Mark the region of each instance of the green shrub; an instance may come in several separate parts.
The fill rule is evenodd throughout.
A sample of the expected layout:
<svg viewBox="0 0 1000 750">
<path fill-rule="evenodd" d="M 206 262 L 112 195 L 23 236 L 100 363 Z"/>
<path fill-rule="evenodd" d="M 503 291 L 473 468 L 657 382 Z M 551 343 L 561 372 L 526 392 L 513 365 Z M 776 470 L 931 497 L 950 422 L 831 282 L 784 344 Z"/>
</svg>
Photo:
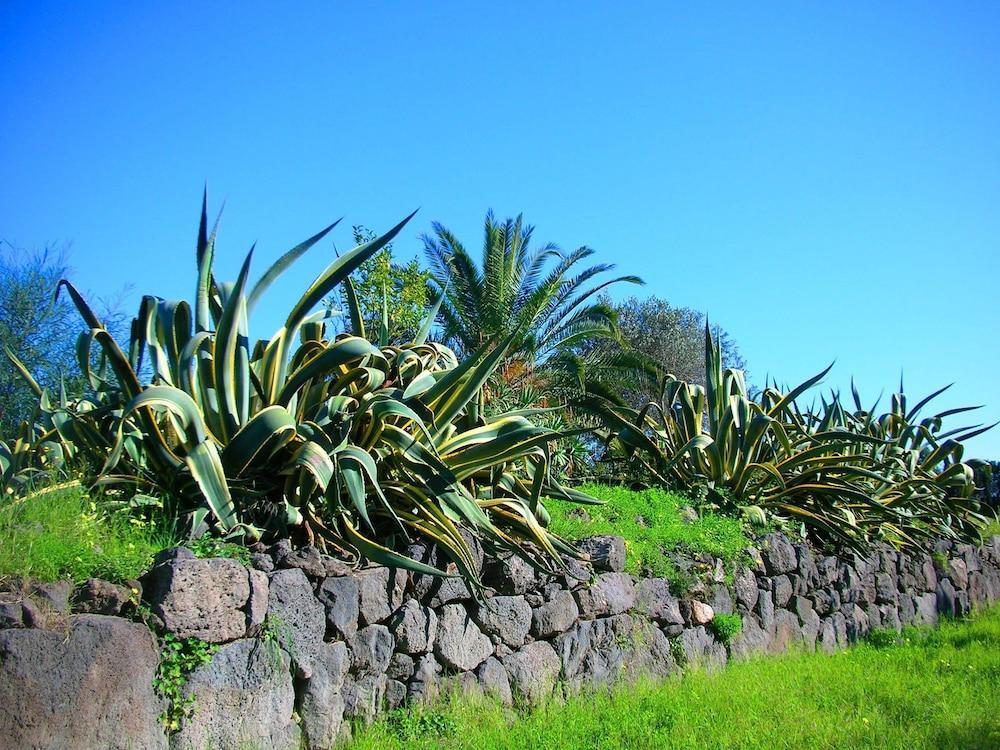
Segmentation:
<svg viewBox="0 0 1000 750">
<path fill-rule="evenodd" d="M 710 628 L 719 641 L 725 644 L 729 644 L 742 630 L 743 624 L 742 616 L 736 613 L 727 614 L 721 613 L 716 615 L 710 623 Z"/>
<path fill-rule="evenodd" d="M 546 504 L 552 518 L 549 529 L 554 533 L 571 540 L 602 534 L 617 534 L 626 539 L 626 569 L 633 574 L 676 577 L 680 573 L 672 561 L 671 553 L 678 551 L 710 554 L 729 563 L 734 562 L 750 544 L 737 519 L 711 513 L 703 513 L 695 520 L 684 519 L 681 510 L 691 502 L 679 494 L 656 488 L 641 490 L 591 484 L 580 487 L 586 494 L 603 501 L 604 505 L 588 506 L 585 515 L 579 512 L 579 506 L 564 501 L 549 499 Z"/>
<path fill-rule="evenodd" d="M 102 498 L 93 499 L 77 481 L 35 491 L 25 496 L 4 502 L 0 509 L 0 576 L 43 581 L 70 579 L 78 582 L 94 576 L 119 582 L 136 578 L 147 568 L 155 552 L 178 541 L 172 528 L 140 520 L 133 514 L 108 510 Z"/>
</svg>

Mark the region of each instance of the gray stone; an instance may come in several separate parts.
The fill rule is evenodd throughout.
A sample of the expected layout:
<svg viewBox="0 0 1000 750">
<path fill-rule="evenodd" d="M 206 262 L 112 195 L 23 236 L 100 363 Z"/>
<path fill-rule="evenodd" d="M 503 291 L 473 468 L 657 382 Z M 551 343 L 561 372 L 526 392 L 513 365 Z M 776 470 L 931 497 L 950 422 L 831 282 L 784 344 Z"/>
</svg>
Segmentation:
<svg viewBox="0 0 1000 750">
<path fill-rule="evenodd" d="M 625 573 L 603 573 L 588 587 L 582 588 L 574 592 L 581 617 L 587 619 L 595 617 L 624 613 L 633 607 L 636 602 L 636 595 L 635 586 L 632 578 Z"/>
<path fill-rule="evenodd" d="M 395 646 L 395 640 L 387 627 L 383 625 L 371 625 L 360 629 L 351 643 L 351 664 L 352 670 L 360 675 L 374 675 L 386 672 Z"/>
<path fill-rule="evenodd" d="M 256 634 L 264 623 L 267 615 L 269 599 L 269 580 L 266 573 L 257 569 L 248 569 L 248 577 L 250 588 L 250 594 L 246 609 L 247 631 L 252 634 Z"/>
<path fill-rule="evenodd" d="M 735 605 L 727 587 L 718 584 L 713 591 L 709 603 L 716 614 L 732 614 L 735 609 Z"/>
<path fill-rule="evenodd" d="M 913 596 L 904 594 L 899 597 L 898 615 L 901 625 L 904 627 L 914 624 L 916 613 Z"/>
<path fill-rule="evenodd" d="M 771 591 L 760 590 L 757 605 L 757 611 L 760 617 L 761 624 L 765 630 L 770 630 L 774 622 L 775 612 L 775 608 Z"/>
<path fill-rule="evenodd" d="M 536 641 L 525 646 L 504 658 L 503 665 L 510 678 L 512 693 L 522 696 L 530 704 L 537 704 L 550 695 L 560 674 L 561 662 L 553 647 L 546 641 Z"/>
<path fill-rule="evenodd" d="M 843 612 L 846 619 L 847 635 L 848 641 L 853 643 L 861 640 L 867 636 L 871 629 L 870 619 L 867 613 L 856 604 L 851 605 L 845 605 L 847 611 Z"/>
<path fill-rule="evenodd" d="M 509 675 L 499 660 L 489 656 L 477 670 L 476 675 L 483 693 L 496 697 L 505 705 L 511 705 L 513 701 Z"/>
<path fill-rule="evenodd" d="M 266 573 L 271 573 L 274 569 L 274 562 L 270 555 L 263 553 L 252 553 L 250 556 L 251 565 L 256 569 Z"/>
<path fill-rule="evenodd" d="M 573 625 L 579 616 L 579 609 L 571 591 L 562 590 L 554 593 L 550 599 L 532 611 L 531 632 L 536 638 L 548 638 L 566 631 Z"/>
<path fill-rule="evenodd" d="M 898 632 L 902 629 L 902 624 L 900 620 L 897 607 L 889 603 L 878 608 L 880 617 L 881 627 L 894 630 Z"/>
<path fill-rule="evenodd" d="M 703 626 L 687 629 L 680 636 L 681 648 L 684 654 L 686 666 L 697 666 L 711 670 L 723 667 L 727 661 L 727 654 L 725 648 L 713 638 Z"/>
<path fill-rule="evenodd" d="M 382 623 L 397 609 L 402 605 L 406 578 L 405 571 L 378 566 L 359 570 L 356 575 L 359 589 L 359 603 L 361 623 L 368 625 Z"/>
<path fill-rule="evenodd" d="M 500 642 L 512 648 L 517 648 L 524 644 L 532 625 L 532 610 L 522 596 L 495 596 L 472 608 L 473 618 L 487 636 L 499 638 Z"/>
<path fill-rule="evenodd" d="M 743 625 L 741 630 L 731 641 L 729 645 L 729 653 L 731 658 L 735 660 L 743 660 L 766 651 L 769 643 L 769 638 L 767 632 L 761 628 L 755 617 L 747 615 L 743 617 Z"/>
<path fill-rule="evenodd" d="M 4 748 L 109 748 L 125 750 L 132 748 L 167 748 L 167 740 L 157 718 L 164 707 L 151 686 L 160 660 L 154 639 L 146 626 L 117 618 L 94 615 L 73 616 L 67 632 L 10 629 L 0 633 L 0 736 Z"/>
<path fill-rule="evenodd" d="M 313 659 L 324 639 L 326 628 L 326 619 L 323 605 L 316 599 L 305 573 L 299 568 L 276 570 L 270 577 L 268 596 L 268 618 L 274 621 L 281 646 L 290 654 L 300 678 L 310 678 Z"/>
<path fill-rule="evenodd" d="M 824 617 L 840 609 L 841 605 L 841 601 L 839 593 L 833 588 L 829 588 L 813 591 L 812 600 L 815 611 L 821 616 Z"/>
<path fill-rule="evenodd" d="M 956 591 L 950 579 L 943 577 L 938 584 L 936 594 L 936 608 L 939 613 L 949 617 L 954 617 L 960 614 L 956 601 Z"/>
<path fill-rule="evenodd" d="M 968 587 L 968 580 L 969 572 L 967 562 L 962 558 L 953 558 L 948 561 L 947 570 L 947 574 L 955 588 L 962 591 Z"/>
<path fill-rule="evenodd" d="M 817 561 L 817 585 L 823 587 L 831 587 L 838 583 L 840 578 L 840 561 L 834 556 L 824 556 Z"/>
<path fill-rule="evenodd" d="M 72 607 L 75 612 L 116 616 L 133 600 L 132 593 L 127 587 L 109 582 L 101 579 L 91 578 L 79 586 L 74 592 L 72 600 Z"/>
<path fill-rule="evenodd" d="M 814 612 L 813 604 L 811 600 L 803 596 L 796 596 L 792 598 L 790 609 L 796 613 L 801 623 L 805 624 L 809 614 Z"/>
<path fill-rule="evenodd" d="M 387 679 L 385 687 L 384 700 L 384 708 L 388 711 L 392 711 L 402 706 L 406 700 L 407 696 L 407 686 L 402 682 L 392 679 Z"/>
<path fill-rule="evenodd" d="M 360 613 L 359 604 L 359 588 L 357 579 L 352 575 L 342 577 L 332 577 L 324 579 L 317 590 L 316 595 L 319 601 L 323 604 L 329 629 L 335 636 L 348 640 L 352 639 L 357 632 Z"/>
<path fill-rule="evenodd" d="M 345 705 L 342 690 L 350 663 L 350 656 L 344 642 L 323 643 L 316 655 L 312 676 L 300 688 L 300 705 L 298 711 L 301 718 L 301 726 L 309 747 L 327 748 L 335 743 L 345 728 L 343 724 Z"/>
<path fill-rule="evenodd" d="M 391 679 L 406 682 L 414 675 L 415 669 L 415 664 L 414 659 L 410 656 L 396 652 L 392 657 L 386 670 L 387 676 Z"/>
<path fill-rule="evenodd" d="M 764 537 L 761 551 L 767 572 L 772 576 L 792 572 L 798 567 L 798 561 L 796 551 L 785 535 L 773 533 Z"/>
<path fill-rule="evenodd" d="M 673 596 L 670 590 L 669 580 L 665 578 L 643 578 L 636 583 L 636 610 L 644 616 L 662 625 L 683 625 L 683 619 L 677 598 Z"/>
<path fill-rule="evenodd" d="M 937 598 L 935 594 L 931 593 L 926 593 L 913 598 L 914 602 L 915 612 L 913 620 L 913 625 L 936 625 L 938 620 L 937 605 Z"/>
<path fill-rule="evenodd" d="M 24 623 L 23 605 L 21 601 L 13 601 L 11 602 L 0 602 L 0 629 L 23 627 Z"/>
<path fill-rule="evenodd" d="M 178 552 L 172 557 L 165 557 L 163 562 L 154 566 L 143 578 L 143 593 L 153 612 L 161 621 L 166 630 L 181 638 L 195 637 L 211 643 L 220 643 L 244 637 L 247 630 L 246 608 L 250 598 L 250 584 L 248 570 L 236 560 L 222 558 L 200 559 Z"/>
<path fill-rule="evenodd" d="M 394 613 L 389 622 L 389 627 L 396 639 L 397 647 L 400 651 L 410 654 L 416 654 L 425 653 L 432 650 L 437 631 L 438 619 L 434 611 L 428 607 L 422 606 L 416 599 L 409 599 L 401 608 Z"/>
<path fill-rule="evenodd" d="M 57 614 L 68 615 L 70 611 L 70 599 L 73 589 L 72 582 L 65 580 L 52 582 L 32 584 L 30 588 L 30 596 L 34 602 L 44 609 Z"/>
<path fill-rule="evenodd" d="M 299 726 L 293 721 L 294 698 L 289 659 L 285 652 L 256 640 L 244 639 L 221 647 L 207 664 L 193 670 L 183 689 L 183 694 L 193 699 L 193 714 L 183 721 L 180 731 L 171 738 L 171 750 L 200 750 L 207 747 L 237 748 L 253 743 L 276 748 L 298 748 L 300 740 Z"/>
<path fill-rule="evenodd" d="M 817 639 L 820 633 L 822 623 L 818 614 L 811 607 L 799 613 L 801 625 L 802 641 L 806 650 L 811 651 L 815 649 Z M 802 597 L 796 597 L 800 599 L 805 599 Z"/>
<path fill-rule="evenodd" d="M 460 671 L 472 671 L 493 653 L 493 647 L 488 637 L 482 633 L 461 604 L 449 604 L 442 607 L 439 614 L 438 634 L 434 644 L 434 653 L 447 666 Z"/>
<path fill-rule="evenodd" d="M 428 654 L 421 657 L 418 662 L 413 676 L 408 684 L 408 699 L 412 701 L 425 701 L 433 699 L 437 693 L 437 688 L 441 671 L 441 666 L 432 654 Z"/>
<path fill-rule="evenodd" d="M 323 553 L 314 546 L 309 545 L 286 553 L 277 560 L 277 567 L 282 568 L 294 568 L 301 569 L 309 577 L 319 579 L 334 576 L 346 576 L 352 571 L 347 564 Z"/>
<path fill-rule="evenodd" d="M 389 678 L 384 673 L 376 674 L 369 674 L 358 676 L 348 675 L 345 679 L 343 691 L 343 698 L 345 706 L 344 715 L 348 718 L 357 720 L 365 724 L 369 724 L 374 721 L 384 702 Z"/>
<path fill-rule="evenodd" d="M 791 597 L 793 592 L 793 588 L 789 578 L 783 574 L 773 579 L 773 596 L 775 606 L 779 608 L 783 607 L 787 604 Z"/>
<path fill-rule="evenodd" d="M 733 588 L 737 602 L 741 604 L 749 610 L 753 610 L 756 604 L 758 596 L 757 580 L 752 570 L 745 567 L 741 567 L 736 570 L 734 577 Z"/>
<path fill-rule="evenodd" d="M 580 541 L 577 546 L 589 556 L 595 570 L 607 572 L 623 572 L 625 568 L 626 551 L 624 538 L 612 535 L 589 537 Z"/>
<path fill-rule="evenodd" d="M 498 592 L 507 595 L 522 595 L 536 588 L 539 582 L 535 569 L 527 562 L 517 555 L 511 555 L 505 558 L 489 560 L 484 566 L 484 583 Z"/>
<path fill-rule="evenodd" d="M 837 641 L 835 627 L 832 619 L 829 618 L 822 620 L 821 629 L 817 645 L 822 651 L 829 654 L 835 652 L 838 646 Z"/>
<path fill-rule="evenodd" d="M 769 648 L 770 653 L 782 653 L 786 651 L 794 644 L 801 643 L 802 635 L 798 617 L 787 609 L 776 609 L 774 617 L 774 621 L 771 631 L 771 642 Z"/>
<path fill-rule="evenodd" d="M 875 586 L 876 602 L 880 604 L 895 604 L 898 600 L 898 595 L 896 582 L 890 574 L 886 573 L 876 573 Z"/>
<path fill-rule="evenodd" d="M 811 548 L 806 544 L 795 545 L 798 563 L 798 570 L 802 585 L 800 590 L 796 589 L 796 594 L 803 595 L 810 589 L 817 585 L 819 580 L 819 574 L 817 562 Z"/>
</svg>

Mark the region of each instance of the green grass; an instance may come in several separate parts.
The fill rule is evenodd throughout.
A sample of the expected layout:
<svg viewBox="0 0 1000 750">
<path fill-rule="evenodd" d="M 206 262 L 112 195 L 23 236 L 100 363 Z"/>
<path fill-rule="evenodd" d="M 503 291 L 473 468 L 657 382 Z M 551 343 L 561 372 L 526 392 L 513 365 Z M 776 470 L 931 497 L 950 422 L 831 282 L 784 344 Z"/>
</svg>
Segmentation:
<svg viewBox="0 0 1000 750">
<path fill-rule="evenodd" d="M 602 748 L 767 749 L 827 749 L 878 748 L 908 750 L 951 748 L 970 750 L 1000 747 L 1000 609 L 964 623 L 946 623 L 937 631 L 909 632 L 904 641 L 893 645 L 865 645 L 833 655 L 801 654 L 737 663 L 716 674 L 694 672 L 660 685 L 646 683 L 583 695 L 526 712 L 513 712 L 485 699 L 455 696 L 439 705 L 396 713 L 366 730 L 358 730 L 348 750 L 456 748 L 502 750 Z"/>
<path fill-rule="evenodd" d="M 600 506 L 584 506 L 591 520 L 576 518 L 571 511 L 581 506 L 554 499 L 547 500 L 545 504 L 551 515 L 550 531 L 571 540 L 599 534 L 616 534 L 625 538 L 627 550 L 626 568 L 630 573 L 672 577 L 677 573 L 669 557 L 671 551 L 705 552 L 729 562 L 734 561 L 751 542 L 743 533 L 740 520 L 704 512 L 695 522 L 685 524 L 680 511 L 681 507 L 691 505 L 691 501 L 678 494 L 655 488 L 639 491 L 603 485 L 586 485 L 579 489 L 607 503 Z"/>
<path fill-rule="evenodd" d="M 75 481 L 34 492 L 0 506 L 0 578 L 15 578 L 48 581 L 67 579 L 78 581 L 96 577 L 119 581 L 137 577 L 148 565 L 154 553 L 175 543 L 172 534 L 119 512 L 107 512 Z"/>
<path fill-rule="evenodd" d="M 992 537 L 1000 534 L 1000 518 L 994 518 L 988 522 L 981 532 L 981 536 L 984 542 L 989 542 Z"/>
</svg>

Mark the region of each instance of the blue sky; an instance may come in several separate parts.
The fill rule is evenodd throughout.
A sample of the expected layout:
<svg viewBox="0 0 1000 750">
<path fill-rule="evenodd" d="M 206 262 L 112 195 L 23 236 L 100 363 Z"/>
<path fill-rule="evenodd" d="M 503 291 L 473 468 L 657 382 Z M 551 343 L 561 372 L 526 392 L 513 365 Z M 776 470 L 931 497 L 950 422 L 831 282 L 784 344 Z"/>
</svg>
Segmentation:
<svg viewBox="0 0 1000 750">
<path fill-rule="evenodd" d="M 418 253 L 417 235 L 439 219 L 477 248 L 484 211 L 524 215 L 538 227 L 536 237 L 569 248 L 585 244 L 649 282 L 642 292 L 703 310 L 735 335 L 758 382 L 767 373 L 796 383 L 837 359 L 827 384 L 845 386 L 853 373 L 866 397 L 894 387 L 902 368 L 913 397 L 955 380 L 941 406 L 983 402 L 982 421 L 1000 419 L 997 283 L 1000 273 L 1000 5 L 993 3 L 682 4 L 664 3 L 299 3 L 290 12 L 273 3 L 59 3 L 7 0 L 0 10 L 0 237 L 26 248 L 68 240 L 78 284 L 99 296 L 132 284 L 131 310 L 142 293 L 190 297 L 194 283 L 193 250 L 202 185 L 207 182 L 214 207 L 226 200 L 217 271 L 233 278 L 246 249 L 257 240 L 259 266 L 337 217 L 345 216 L 337 247 L 348 247 L 351 222 L 386 229 L 417 206 L 421 210 L 397 244 L 401 256 Z M 269 296 L 259 325 L 268 328 L 330 252 L 329 245 L 308 256 Z M 972 454 L 1000 457 L 1000 428 L 970 444 Z"/>
</svg>

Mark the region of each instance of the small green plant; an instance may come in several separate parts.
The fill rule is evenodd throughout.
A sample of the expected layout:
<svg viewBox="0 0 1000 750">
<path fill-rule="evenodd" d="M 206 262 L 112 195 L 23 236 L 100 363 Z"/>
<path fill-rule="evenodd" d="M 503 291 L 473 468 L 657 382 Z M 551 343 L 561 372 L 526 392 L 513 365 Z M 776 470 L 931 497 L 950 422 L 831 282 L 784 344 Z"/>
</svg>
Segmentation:
<svg viewBox="0 0 1000 750">
<path fill-rule="evenodd" d="M 948 556 L 944 553 L 940 551 L 934 551 L 931 556 L 935 566 L 939 570 L 943 570 L 947 569 L 948 563 Z"/>
<path fill-rule="evenodd" d="M 228 558 L 237 560 L 247 566 L 250 566 L 250 550 L 245 546 L 225 541 L 219 538 L 206 534 L 184 544 L 199 558 Z"/>
<path fill-rule="evenodd" d="M 194 696 L 183 696 L 183 688 L 191 672 L 210 661 L 219 646 L 194 638 L 179 638 L 170 633 L 165 633 L 160 640 L 160 662 L 153 684 L 154 689 L 167 703 L 167 707 L 159 719 L 169 734 L 178 731 L 183 720 L 191 715 L 194 705 Z"/>
<path fill-rule="evenodd" d="M 439 710 L 403 710 L 392 713 L 387 720 L 393 734 L 399 739 L 405 741 L 414 741 L 429 738 L 441 738 L 453 736 L 458 727 L 454 718 Z"/>
<path fill-rule="evenodd" d="M 684 667 L 687 663 L 687 656 L 680 638 L 674 638 L 669 640 L 671 656 L 679 667 Z"/>
<path fill-rule="evenodd" d="M 736 613 L 728 614 L 716 614 L 710 625 L 711 630 L 720 641 L 725 644 L 729 644 L 742 630 L 743 622 L 742 616 Z"/>
<path fill-rule="evenodd" d="M 875 648 L 880 649 L 893 647 L 902 643 L 903 639 L 901 634 L 895 630 L 886 628 L 878 628 L 870 631 L 866 639 L 866 643 Z"/>
</svg>

